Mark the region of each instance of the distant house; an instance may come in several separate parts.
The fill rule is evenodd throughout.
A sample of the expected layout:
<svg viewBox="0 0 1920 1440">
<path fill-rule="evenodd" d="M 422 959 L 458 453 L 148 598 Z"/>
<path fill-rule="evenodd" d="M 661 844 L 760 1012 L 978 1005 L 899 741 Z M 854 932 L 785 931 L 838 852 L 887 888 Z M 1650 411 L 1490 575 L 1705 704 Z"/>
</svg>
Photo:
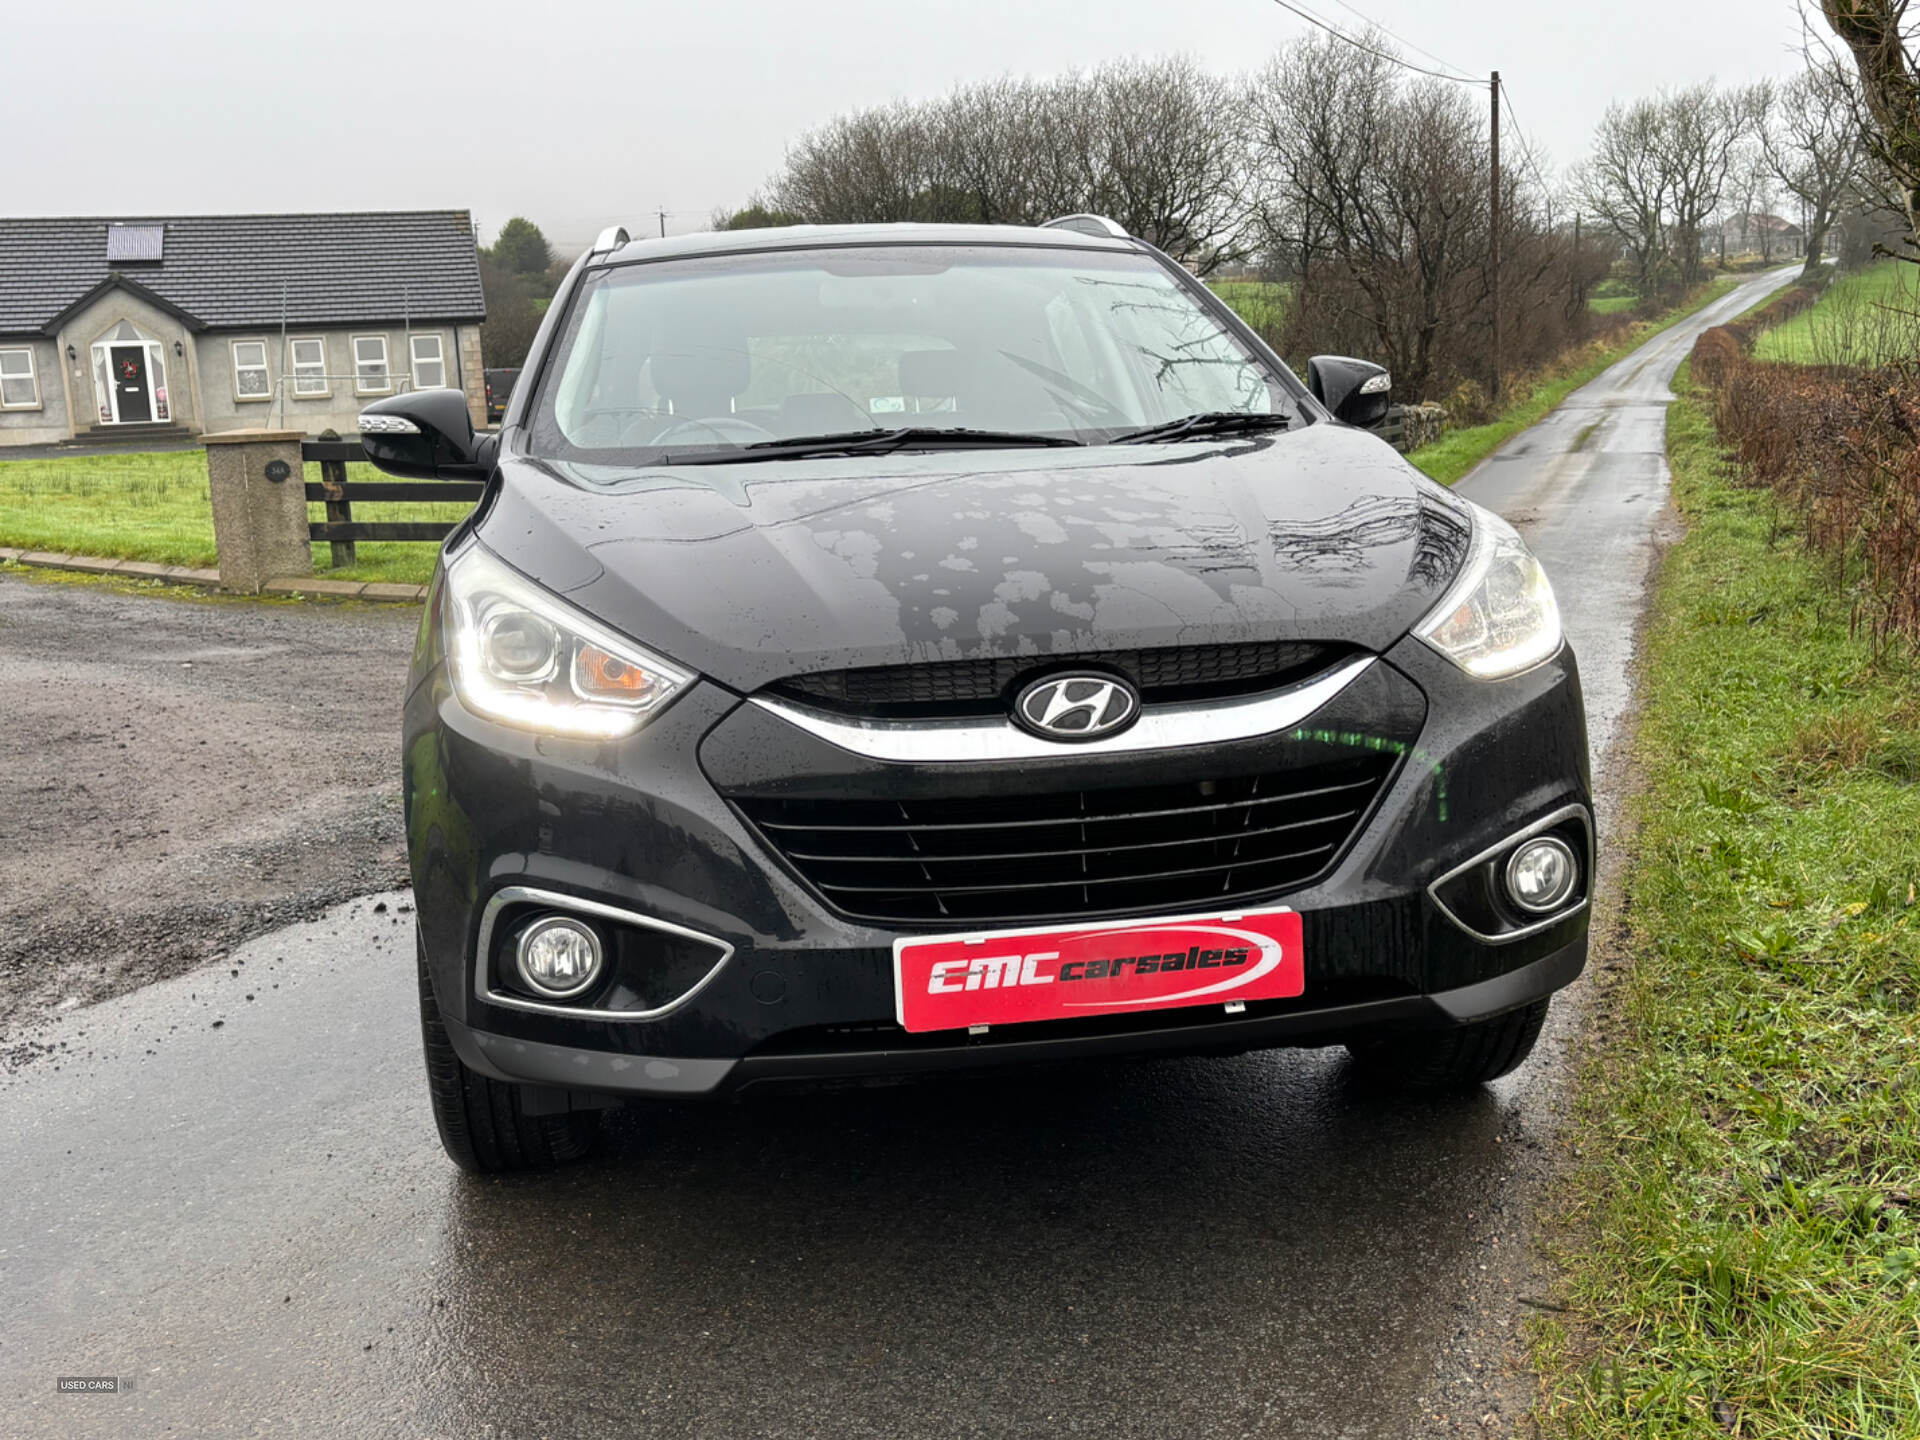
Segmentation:
<svg viewBox="0 0 1920 1440">
<path fill-rule="evenodd" d="M 485 315 L 473 227 L 466 211 L 107 218 L 0 218 L 0 446 L 184 436 L 259 426 L 350 434 L 366 401 L 402 390 L 447 387 L 463 390 L 477 426 L 486 417 L 479 326 Z"/>
<path fill-rule="evenodd" d="M 1759 255 L 1769 258 L 1789 259 L 1805 256 L 1806 237 L 1801 227 L 1779 216 L 1761 213 L 1743 213 L 1728 217 L 1721 226 L 1723 253 L 1729 257 Z"/>
</svg>

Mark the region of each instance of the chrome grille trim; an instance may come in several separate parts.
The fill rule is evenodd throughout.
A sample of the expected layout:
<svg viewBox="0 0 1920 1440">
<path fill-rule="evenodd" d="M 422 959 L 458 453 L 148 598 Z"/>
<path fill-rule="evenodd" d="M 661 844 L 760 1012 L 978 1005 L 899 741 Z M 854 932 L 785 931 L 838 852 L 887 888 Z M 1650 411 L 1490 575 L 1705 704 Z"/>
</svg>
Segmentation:
<svg viewBox="0 0 1920 1440">
<path fill-rule="evenodd" d="M 1004 717 L 952 720 L 879 720 L 836 715 L 772 696 L 756 695 L 748 702 L 843 750 L 871 759 L 896 763 L 960 764 L 1126 754 L 1236 742 L 1264 737 L 1297 726 L 1351 685 L 1376 662 L 1373 656 L 1359 656 L 1301 685 L 1267 694 L 1179 705 L 1148 707 L 1132 727 L 1112 738 L 1068 744 L 1032 736 Z"/>
</svg>

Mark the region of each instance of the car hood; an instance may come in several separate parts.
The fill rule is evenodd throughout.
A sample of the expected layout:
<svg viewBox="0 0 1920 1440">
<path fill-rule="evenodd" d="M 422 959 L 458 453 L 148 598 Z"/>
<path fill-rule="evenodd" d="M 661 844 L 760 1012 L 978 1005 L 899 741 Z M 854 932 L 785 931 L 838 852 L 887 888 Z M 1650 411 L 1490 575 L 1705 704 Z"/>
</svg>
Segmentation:
<svg viewBox="0 0 1920 1440">
<path fill-rule="evenodd" d="M 665 656 L 743 692 L 797 673 L 859 666 L 1276 640 L 1332 642 L 1383 652 L 1428 612 L 1465 558 L 1472 507 L 1421 476 L 1377 436 L 1323 423 L 1294 433 L 1179 445 L 913 454 L 696 466 L 619 468 L 508 458 L 478 531 L 483 544 L 545 587 Z"/>
</svg>

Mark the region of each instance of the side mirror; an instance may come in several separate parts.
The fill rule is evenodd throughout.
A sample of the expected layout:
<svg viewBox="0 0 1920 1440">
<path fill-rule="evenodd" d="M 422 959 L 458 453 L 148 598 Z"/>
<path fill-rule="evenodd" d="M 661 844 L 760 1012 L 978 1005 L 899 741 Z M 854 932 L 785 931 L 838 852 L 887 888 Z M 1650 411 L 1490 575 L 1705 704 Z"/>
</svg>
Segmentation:
<svg viewBox="0 0 1920 1440">
<path fill-rule="evenodd" d="M 497 439 L 491 435 L 480 437 L 474 430 L 464 393 L 454 389 L 430 389 L 396 395 L 372 403 L 361 412 L 358 423 L 362 445 L 369 461 L 388 473 L 413 478 L 484 478 L 490 470 Z"/>
<path fill-rule="evenodd" d="M 1391 405 L 1391 375 L 1386 369 L 1362 360 L 1336 356 L 1318 356 L 1308 363 L 1308 385 L 1311 392 L 1338 420 L 1360 428 L 1375 428 L 1383 422 Z"/>
</svg>

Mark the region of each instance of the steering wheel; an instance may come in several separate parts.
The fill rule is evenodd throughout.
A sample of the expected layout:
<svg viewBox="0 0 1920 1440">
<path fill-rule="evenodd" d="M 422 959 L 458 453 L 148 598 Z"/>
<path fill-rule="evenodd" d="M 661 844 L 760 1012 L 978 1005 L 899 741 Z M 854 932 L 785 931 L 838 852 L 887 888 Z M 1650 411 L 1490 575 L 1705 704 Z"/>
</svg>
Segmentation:
<svg viewBox="0 0 1920 1440">
<path fill-rule="evenodd" d="M 772 432 L 750 421 L 730 416 L 716 416 L 707 418 L 689 418 L 677 421 L 655 435 L 649 443 L 658 447 L 678 443 L 735 443 L 744 444 L 778 438 Z"/>
</svg>

